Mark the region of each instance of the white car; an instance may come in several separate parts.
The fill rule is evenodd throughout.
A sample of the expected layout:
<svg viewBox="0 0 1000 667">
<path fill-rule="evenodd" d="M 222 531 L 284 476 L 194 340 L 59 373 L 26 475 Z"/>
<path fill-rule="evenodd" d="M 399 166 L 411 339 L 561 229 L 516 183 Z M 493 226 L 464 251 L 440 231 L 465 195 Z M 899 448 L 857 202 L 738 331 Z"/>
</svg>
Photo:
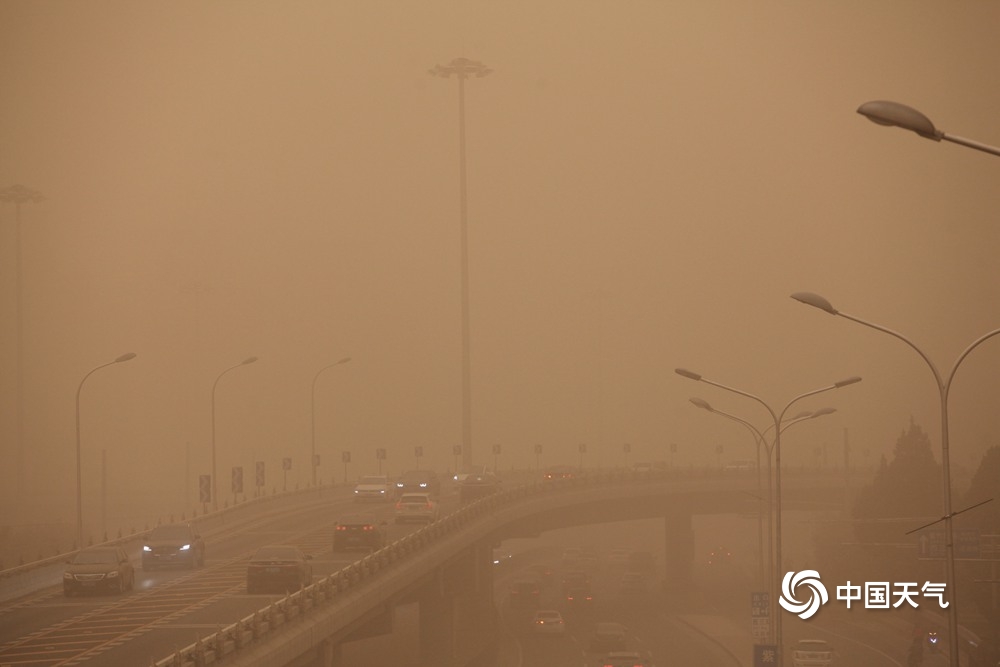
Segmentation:
<svg viewBox="0 0 1000 667">
<path fill-rule="evenodd" d="M 411 521 L 430 523 L 436 521 L 439 517 L 438 504 L 432 500 L 429 493 L 404 493 L 395 506 L 395 523 L 401 523 Z"/>
<path fill-rule="evenodd" d="M 533 629 L 536 634 L 558 634 L 560 635 L 565 633 L 565 623 L 560 611 L 548 609 L 536 611 L 533 618 Z"/>
<path fill-rule="evenodd" d="M 376 501 L 387 502 L 391 500 L 391 487 L 387 476 L 365 476 L 360 479 L 354 490 L 354 499 L 359 502 L 366 501 Z"/>
</svg>

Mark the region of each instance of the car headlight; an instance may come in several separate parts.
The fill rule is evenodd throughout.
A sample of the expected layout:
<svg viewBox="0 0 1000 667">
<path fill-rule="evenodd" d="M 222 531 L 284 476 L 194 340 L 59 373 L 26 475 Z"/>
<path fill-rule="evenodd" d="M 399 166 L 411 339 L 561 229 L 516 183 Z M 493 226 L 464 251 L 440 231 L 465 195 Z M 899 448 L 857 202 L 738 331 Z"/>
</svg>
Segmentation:
<svg viewBox="0 0 1000 667">
<path fill-rule="evenodd" d="M 143 546 L 143 551 L 146 552 L 151 552 L 152 550 L 152 548 L 150 546 L 146 545 Z"/>
<path fill-rule="evenodd" d="M 385 492 L 385 489 L 379 489 L 379 493 L 382 494 L 386 493 Z"/>
<path fill-rule="evenodd" d="M 427 487 L 427 483 L 425 481 L 424 483 L 420 483 L 419 485 L 421 488 L 425 488 Z"/>
<path fill-rule="evenodd" d="M 190 544 L 186 544 L 182 546 L 181 546 L 179 550 L 182 551 L 184 551 L 189 550 L 191 545 Z"/>
<path fill-rule="evenodd" d="M 64 580 L 71 580 L 74 578 L 72 573 L 68 572 L 64 572 Z"/>
<path fill-rule="evenodd" d="M 355 494 L 358 494 L 359 492 L 358 488 L 357 490 L 356 488 L 354 491 Z"/>
<path fill-rule="evenodd" d="M 115 570 L 108 572 L 106 575 L 107 578 L 114 578 L 119 576 L 119 572 L 116 570 Z"/>
<path fill-rule="evenodd" d="M 404 484 L 400 482 L 398 483 L 396 483 L 396 487 L 399 488 L 403 488 L 404 486 Z"/>
</svg>

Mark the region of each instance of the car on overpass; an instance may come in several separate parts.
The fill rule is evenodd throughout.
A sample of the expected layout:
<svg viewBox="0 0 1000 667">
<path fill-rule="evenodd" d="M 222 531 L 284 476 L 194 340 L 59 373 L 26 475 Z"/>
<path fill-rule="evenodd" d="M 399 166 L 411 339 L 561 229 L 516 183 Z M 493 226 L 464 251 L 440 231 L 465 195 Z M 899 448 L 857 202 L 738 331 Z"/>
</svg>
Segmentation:
<svg viewBox="0 0 1000 667">
<path fill-rule="evenodd" d="M 246 586 L 248 595 L 267 590 L 274 590 L 278 592 L 293 591 L 312 583 L 313 573 L 310 555 L 303 553 L 301 549 L 293 545 L 269 545 L 258 548 L 248 563 Z"/>
<path fill-rule="evenodd" d="M 387 476 L 383 475 L 372 475 L 361 477 L 354 489 L 354 498 L 356 502 L 364 502 L 368 501 L 377 502 L 389 502 L 392 498 L 390 483 Z"/>
<path fill-rule="evenodd" d="M 462 504 L 468 503 L 498 492 L 501 488 L 501 482 L 499 478 L 490 471 L 484 471 L 480 474 L 475 474 L 467 476 L 464 480 L 459 482 L 459 499 Z"/>
<path fill-rule="evenodd" d="M 396 493 L 399 496 L 409 493 L 428 493 L 434 498 L 439 498 L 441 483 L 437 473 L 431 470 L 412 470 L 404 473 L 397 478 L 394 484 Z"/>
<path fill-rule="evenodd" d="M 438 503 L 432 499 L 430 493 L 404 493 L 395 504 L 395 523 L 414 522 L 432 523 L 438 519 L 440 514 Z"/>
<path fill-rule="evenodd" d="M 356 514 L 343 517 L 338 521 L 334 529 L 332 544 L 333 552 L 357 549 L 376 551 L 385 545 L 386 537 L 383 528 L 387 522 L 377 520 L 372 514 Z"/>
<path fill-rule="evenodd" d="M 63 577 L 63 590 L 66 597 L 85 592 L 114 592 L 121 593 L 134 587 L 134 568 L 127 555 L 121 547 L 113 546 L 84 548 L 68 561 Z"/>
<path fill-rule="evenodd" d="M 557 465 L 546 468 L 543 472 L 542 477 L 543 481 L 549 481 L 565 479 L 574 479 L 577 475 L 579 469 L 566 465 Z"/>
<path fill-rule="evenodd" d="M 147 571 L 159 566 L 181 565 L 192 569 L 205 563 L 205 544 L 197 530 L 189 523 L 157 525 L 146 537 L 143 545 L 141 558 L 142 568 Z"/>
</svg>

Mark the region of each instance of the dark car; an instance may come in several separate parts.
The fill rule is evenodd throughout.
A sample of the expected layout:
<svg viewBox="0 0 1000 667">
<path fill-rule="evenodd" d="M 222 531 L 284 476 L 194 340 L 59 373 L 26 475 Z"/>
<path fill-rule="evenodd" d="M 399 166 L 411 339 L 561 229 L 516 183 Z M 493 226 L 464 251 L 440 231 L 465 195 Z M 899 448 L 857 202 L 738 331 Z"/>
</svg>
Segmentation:
<svg viewBox="0 0 1000 667">
<path fill-rule="evenodd" d="M 440 489 L 441 483 L 439 477 L 434 471 L 428 470 L 414 470 L 403 473 L 396 481 L 395 486 L 396 494 L 400 496 L 407 493 L 428 493 L 434 498 L 438 498 L 440 494 Z"/>
<path fill-rule="evenodd" d="M 536 609 L 538 605 L 540 597 L 540 588 L 537 582 L 525 579 L 511 582 L 508 588 L 508 595 L 511 606 L 515 607 Z"/>
<path fill-rule="evenodd" d="M 305 554 L 297 547 L 289 545 L 273 545 L 260 547 L 250 559 L 247 570 L 247 593 L 252 594 L 267 590 L 282 592 L 299 589 L 312 583 L 312 556 Z"/>
<path fill-rule="evenodd" d="M 162 565 L 182 565 L 192 569 L 205 564 L 205 544 L 196 529 L 188 523 L 161 525 L 156 527 L 149 533 L 144 543 L 141 560 L 143 569 L 149 570 Z"/>
<path fill-rule="evenodd" d="M 338 521 L 335 527 L 333 537 L 333 551 L 341 551 L 353 549 L 376 550 L 381 549 L 385 544 L 385 533 L 382 527 L 387 523 L 383 521 L 377 521 L 371 514 L 359 514 L 345 517 Z"/>
<path fill-rule="evenodd" d="M 566 603 L 574 607 L 590 606 L 593 600 L 592 594 L 590 590 L 589 586 L 574 586 L 565 591 Z"/>
<path fill-rule="evenodd" d="M 68 597 L 76 593 L 106 591 L 121 593 L 134 587 L 134 568 L 124 550 L 119 547 L 92 547 L 78 552 L 75 557 L 68 561 L 63 580 L 64 595 Z"/>
<path fill-rule="evenodd" d="M 459 498 L 461 503 L 468 503 L 478 499 L 498 492 L 501 488 L 501 483 L 499 477 L 488 471 L 481 472 L 483 473 L 470 475 L 459 483 Z"/>
</svg>

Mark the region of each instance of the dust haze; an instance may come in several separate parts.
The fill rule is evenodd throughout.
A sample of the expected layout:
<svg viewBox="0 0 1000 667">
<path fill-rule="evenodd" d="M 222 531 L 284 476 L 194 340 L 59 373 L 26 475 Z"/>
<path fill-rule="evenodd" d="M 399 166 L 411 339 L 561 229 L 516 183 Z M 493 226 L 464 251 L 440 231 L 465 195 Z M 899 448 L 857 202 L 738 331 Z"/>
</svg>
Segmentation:
<svg viewBox="0 0 1000 667">
<path fill-rule="evenodd" d="M 837 408 L 787 437 L 782 461 L 791 466 L 842 465 L 845 441 L 856 465 L 874 467 L 912 418 L 939 444 L 939 398 L 928 366 L 900 341 L 796 303 L 788 295 L 803 290 L 823 294 L 839 309 L 907 334 L 946 372 L 970 342 L 1000 325 L 997 266 L 1000 161 L 991 156 L 870 123 L 854 111 L 867 100 L 890 99 L 921 109 L 944 131 L 999 144 L 1000 5 L 911 2 L 447 2 L 7 2 L 0 7 L 0 188 L 22 183 L 46 200 L 0 207 L 0 350 L 1 524 L 72 525 L 75 515 L 77 389 L 85 524 L 112 529 L 197 506 L 198 476 L 209 473 L 213 418 L 221 489 L 232 467 L 267 462 L 268 488 L 309 484 L 313 423 L 324 484 L 376 472 L 378 447 L 390 476 L 417 466 L 451 470 L 462 435 L 458 84 L 427 72 L 460 56 L 480 61 L 494 71 L 465 83 L 473 460 L 505 469 L 562 464 L 602 466 L 666 459 L 695 468 L 753 456 L 753 441 L 739 429 L 690 405 L 692 395 L 765 427 L 770 418 L 758 404 L 675 375 L 680 366 L 780 405 L 805 392 L 857 374 L 864 382 L 802 403 L 801 409 Z M 965 484 L 988 446 L 997 445 L 1000 343 L 986 343 L 964 361 L 949 398 L 955 484 Z M 88 375 L 91 370 L 130 351 L 138 356 Z M 253 355 L 259 361 L 219 375 Z M 344 356 L 352 361 L 316 374 Z"/>
</svg>

